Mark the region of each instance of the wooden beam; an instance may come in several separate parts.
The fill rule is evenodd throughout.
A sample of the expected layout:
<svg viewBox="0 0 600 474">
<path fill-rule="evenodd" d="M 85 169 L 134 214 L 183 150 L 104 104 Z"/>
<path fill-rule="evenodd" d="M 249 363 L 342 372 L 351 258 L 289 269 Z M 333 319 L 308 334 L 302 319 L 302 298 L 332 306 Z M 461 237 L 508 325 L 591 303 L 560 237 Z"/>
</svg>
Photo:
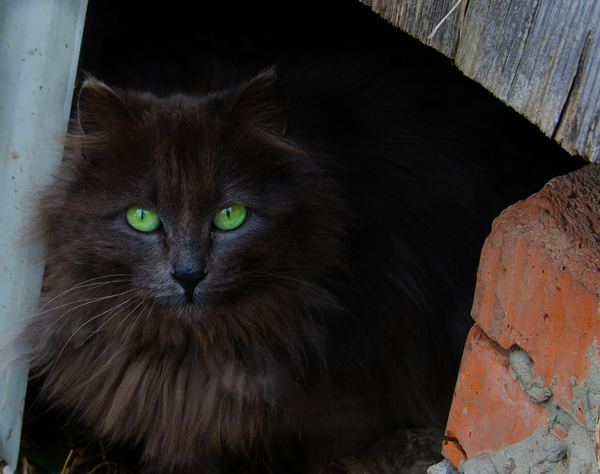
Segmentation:
<svg viewBox="0 0 600 474">
<path fill-rule="evenodd" d="M 469 77 L 480 83 L 505 102 L 539 126 L 544 133 L 556 140 L 568 151 L 596 162 L 600 157 L 600 129 L 596 126 L 600 116 L 600 2 L 584 0 L 531 0 L 515 2 L 508 0 L 458 0 L 458 4 L 452 0 L 424 0 L 417 2 L 406 0 L 361 0 L 375 11 L 395 25 L 455 60 L 456 65 Z"/>
</svg>

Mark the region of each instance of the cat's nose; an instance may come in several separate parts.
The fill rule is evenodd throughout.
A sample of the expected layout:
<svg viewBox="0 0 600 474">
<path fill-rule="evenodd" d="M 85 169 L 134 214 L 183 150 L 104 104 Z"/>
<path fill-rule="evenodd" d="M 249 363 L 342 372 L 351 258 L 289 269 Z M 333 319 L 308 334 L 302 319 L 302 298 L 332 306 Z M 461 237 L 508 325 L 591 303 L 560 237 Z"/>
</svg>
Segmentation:
<svg viewBox="0 0 600 474">
<path fill-rule="evenodd" d="M 191 272 L 183 271 L 175 271 L 171 273 L 173 278 L 179 283 L 184 290 L 187 297 L 190 302 L 193 301 L 194 290 L 198 285 L 208 274 L 204 271 L 195 271 Z"/>
</svg>

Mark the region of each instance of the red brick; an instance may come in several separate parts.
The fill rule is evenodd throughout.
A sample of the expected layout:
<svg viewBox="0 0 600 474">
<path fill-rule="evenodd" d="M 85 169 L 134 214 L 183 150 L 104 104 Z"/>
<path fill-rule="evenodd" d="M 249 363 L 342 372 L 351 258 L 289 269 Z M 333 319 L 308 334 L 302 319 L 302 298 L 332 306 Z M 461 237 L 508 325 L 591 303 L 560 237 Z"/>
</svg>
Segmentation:
<svg viewBox="0 0 600 474">
<path fill-rule="evenodd" d="M 449 440 L 443 441 L 442 454 L 445 458 L 452 462 L 456 466 L 458 466 L 460 461 L 467 459 L 465 454 L 458 442 Z"/>
<path fill-rule="evenodd" d="M 461 447 L 469 458 L 480 454 L 491 453 L 505 445 L 515 443 L 528 436 L 541 424 L 546 424 L 545 412 L 540 406 L 530 401 L 528 397 L 521 389 L 518 381 L 512 380 L 508 352 L 488 337 L 479 326 L 475 325 L 471 331 L 465 348 L 446 434 L 449 438 L 457 438 Z M 454 462 L 446 453 L 446 449 L 443 454 Z"/>
<path fill-rule="evenodd" d="M 554 425 L 553 430 L 561 439 L 565 439 L 568 435 L 568 432 L 561 428 Z"/>
<path fill-rule="evenodd" d="M 588 350 L 600 334 L 600 253 L 598 249 L 600 230 L 600 173 L 600 165 L 590 165 L 579 171 L 553 180 L 538 193 L 510 207 L 497 218 L 483 249 L 472 315 L 480 327 L 472 330 L 465 352 L 447 430 L 457 435 L 458 443 L 468 457 L 490 452 L 528 436 L 538 425 L 547 421 L 541 407 L 530 401 L 510 375 L 507 351 L 517 346 L 527 352 L 534 362 L 534 378 L 541 377 L 546 386 L 553 386 L 554 399 L 568 411 L 574 393 L 569 382 L 572 377 L 579 384 L 586 378 L 591 362 Z M 584 412 L 580 410 L 574 416 L 579 423 L 585 424 Z"/>
<path fill-rule="evenodd" d="M 589 189 L 598 189 L 598 165 L 591 165 L 578 172 L 553 180 L 544 189 L 527 200 L 510 207 L 495 221 L 492 233 L 485 244 L 480 264 L 479 279 L 472 315 L 486 333 L 507 350 L 515 345 L 528 352 L 535 364 L 536 375 L 540 375 L 547 386 L 557 377 L 554 395 L 563 407 L 568 409 L 572 391 L 568 381 L 572 375 L 580 382 L 584 380 L 589 370 L 590 360 L 587 350 L 600 333 L 600 319 L 597 314 L 600 303 L 600 280 L 597 272 L 600 265 L 600 254 L 597 250 L 597 243 L 588 226 L 581 224 L 598 221 L 600 210 L 597 196 L 589 193 Z"/>
</svg>

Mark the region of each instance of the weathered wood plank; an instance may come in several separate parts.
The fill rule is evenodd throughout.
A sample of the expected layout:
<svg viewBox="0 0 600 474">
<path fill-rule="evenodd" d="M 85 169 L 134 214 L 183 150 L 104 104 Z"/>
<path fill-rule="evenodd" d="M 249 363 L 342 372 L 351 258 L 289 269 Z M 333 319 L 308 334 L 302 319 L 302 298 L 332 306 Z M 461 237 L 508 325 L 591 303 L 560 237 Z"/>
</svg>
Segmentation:
<svg viewBox="0 0 600 474">
<path fill-rule="evenodd" d="M 568 118 L 576 116 L 582 107 L 587 108 L 589 104 L 578 105 L 570 99 L 575 79 L 579 73 L 580 93 L 589 97 L 591 81 L 595 82 L 597 68 L 593 77 L 586 77 L 586 71 L 580 70 L 584 49 L 590 53 L 589 42 L 597 39 L 597 32 L 593 32 L 600 24 L 600 2 L 584 0 L 564 0 L 519 2 L 476 0 L 470 3 L 461 32 L 460 42 L 455 60 L 458 67 L 468 76 L 481 83 L 508 104 L 527 117 L 549 136 L 554 136 L 569 152 L 577 152 L 590 158 L 597 158 L 597 154 L 590 154 L 591 149 L 582 142 L 578 132 L 588 135 L 588 130 L 580 130 L 581 123 L 573 127 Z M 569 101 L 571 111 L 567 116 L 563 111 Z M 562 130 L 559 137 L 557 130 L 561 121 Z M 600 102 L 596 101 L 596 111 Z"/>
<path fill-rule="evenodd" d="M 444 1 L 424 0 L 413 2 L 409 0 L 361 0 L 397 26 L 454 59 L 458 67 L 468 76 L 479 82 L 542 129 L 544 133 L 554 138 L 568 151 L 597 162 L 600 158 L 600 130 L 597 126 L 600 114 L 600 1 L 591 0 L 470 0 L 465 12 L 466 0 L 461 0 L 460 7 L 455 10 L 432 37 L 431 32 L 435 26 L 455 4 L 453 0 Z"/>
<path fill-rule="evenodd" d="M 459 38 L 462 7 L 460 3 L 456 9 L 446 18 L 448 14 L 458 2 L 456 0 L 360 0 L 365 4 L 369 6 L 376 12 L 396 26 L 450 57 L 454 57 Z"/>
<path fill-rule="evenodd" d="M 598 125 L 600 113 L 600 42 L 597 29 L 589 35 L 581 57 L 578 72 L 575 78 L 574 83 L 558 127 L 555 133 L 556 140 L 567 150 L 572 153 L 578 153 L 595 161 L 600 161 L 600 129 Z M 596 25 L 600 26 L 600 21 L 596 19 Z"/>
</svg>

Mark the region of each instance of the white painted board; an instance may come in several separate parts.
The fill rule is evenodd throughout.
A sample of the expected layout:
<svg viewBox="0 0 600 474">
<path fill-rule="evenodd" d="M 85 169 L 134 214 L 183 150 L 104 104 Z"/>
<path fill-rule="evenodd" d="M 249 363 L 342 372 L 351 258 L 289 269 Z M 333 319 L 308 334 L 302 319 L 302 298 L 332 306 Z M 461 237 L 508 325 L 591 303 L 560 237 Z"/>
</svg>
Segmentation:
<svg viewBox="0 0 600 474">
<path fill-rule="evenodd" d="M 46 183 L 62 156 L 62 146 L 58 137 L 64 134 L 67 127 L 77 67 L 87 0 L 0 0 L 0 337 L 12 329 L 17 321 L 26 317 L 34 310 L 41 286 L 43 266 L 38 249 L 28 243 L 24 230 L 30 214 L 27 203 L 38 187 Z M 6 367 L 6 362 L 14 357 L 14 351 L 4 351 L 0 355 L 0 454 L 6 464 L 4 474 L 11 474 L 17 465 L 23 407 L 27 376 L 27 366 L 23 363 L 12 363 Z"/>
</svg>

